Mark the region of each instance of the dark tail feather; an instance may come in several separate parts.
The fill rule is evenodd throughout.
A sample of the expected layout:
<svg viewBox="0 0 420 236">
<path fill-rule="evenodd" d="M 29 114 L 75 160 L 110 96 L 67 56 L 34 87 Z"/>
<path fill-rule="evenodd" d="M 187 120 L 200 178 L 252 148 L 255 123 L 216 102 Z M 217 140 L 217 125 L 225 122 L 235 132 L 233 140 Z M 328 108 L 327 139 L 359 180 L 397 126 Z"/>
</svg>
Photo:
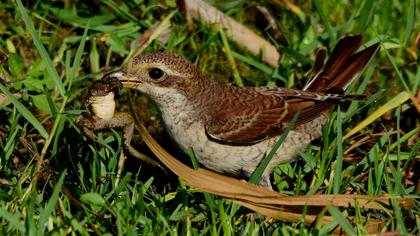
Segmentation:
<svg viewBox="0 0 420 236">
<path fill-rule="evenodd" d="M 324 55 L 320 55 L 320 59 L 315 63 L 313 71 L 310 75 L 314 74 L 306 85 L 303 90 L 314 92 L 341 95 L 336 97 L 336 100 L 331 99 L 317 103 L 303 110 L 294 126 L 297 127 L 300 125 L 310 121 L 321 113 L 327 111 L 333 106 L 341 101 L 363 99 L 364 95 L 342 95 L 344 91 L 356 76 L 365 66 L 378 49 L 380 44 L 373 45 L 357 53 L 356 52 L 360 46 L 362 38 L 359 34 L 355 36 L 345 36 L 338 42 L 326 64 L 320 69 L 320 61 Z"/>
<path fill-rule="evenodd" d="M 313 78 L 314 76 L 320 72 L 320 71 L 324 66 L 324 61 L 327 55 L 327 49 L 324 47 L 323 47 L 319 49 L 316 55 L 316 57 L 312 68 L 309 75 L 309 78 Z"/>
<path fill-rule="evenodd" d="M 304 90 L 315 92 L 326 92 L 330 89 L 340 89 L 345 90 L 356 76 L 364 67 L 379 48 L 379 43 L 375 44 L 357 53 L 355 53 L 361 44 L 362 36 L 360 35 L 353 36 L 345 36 L 338 42 L 325 66 L 320 69 L 318 73 L 313 76 L 305 86 Z"/>
</svg>

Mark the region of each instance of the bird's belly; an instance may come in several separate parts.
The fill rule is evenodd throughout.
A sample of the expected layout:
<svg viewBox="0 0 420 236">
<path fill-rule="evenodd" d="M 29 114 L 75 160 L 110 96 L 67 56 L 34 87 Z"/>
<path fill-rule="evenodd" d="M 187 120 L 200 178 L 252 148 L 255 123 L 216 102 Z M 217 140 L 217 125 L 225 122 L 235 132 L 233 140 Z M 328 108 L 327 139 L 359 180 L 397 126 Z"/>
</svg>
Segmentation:
<svg viewBox="0 0 420 236">
<path fill-rule="evenodd" d="M 203 125 L 198 122 L 180 122 L 177 118 L 176 122 L 165 122 L 170 134 L 183 151 L 187 153 L 189 148 L 192 148 L 199 162 L 206 167 L 215 171 L 225 173 L 232 175 L 238 175 L 242 173 L 249 175 L 253 172 L 260 163 L 263 158 L 271 149 L 274 144 L 278 141 L 279 137 L 275 137 L 256 144 L 248 145 L 230 145 L 213 141 L 209 139 L 205 132 Z M 320 135 L 323 120 L 317 122 L 299 127 L 297 129 L 290 131 L 287 137 L 277 151 L 274 157 L 265 171 L 269 174 L 279 164 L 292 161 L 296 158 L 298 151 L 306 147 L 312 140 Z"/>
<path fill-rule="evenodd" d="M 168 126 L 168 130 L 173 139 L 186 154 L 189 148 L 192 148 L 197 159 L 201 164 L 208 168 L 216 171 L 233 175 L 238 175 L 244 166 L 249 166 L 259 162 L 267 149 L 267 146 L 261 143 L 256 145 L 248 146 L 234 146 L 223 144 L 210 140 L 205 133 L 204 127 L 198 123 L 193 123 L 183 126 Z"/>
</svg>

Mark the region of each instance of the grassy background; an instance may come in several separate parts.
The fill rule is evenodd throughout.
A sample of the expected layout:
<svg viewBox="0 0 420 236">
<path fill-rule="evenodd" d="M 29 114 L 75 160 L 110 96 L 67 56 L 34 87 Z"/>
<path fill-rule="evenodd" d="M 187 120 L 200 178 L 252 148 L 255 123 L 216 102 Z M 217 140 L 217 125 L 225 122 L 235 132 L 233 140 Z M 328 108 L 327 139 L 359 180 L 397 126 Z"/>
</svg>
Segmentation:
<svg viewBox="0 0 420 236">
<path fill-rule="evenodd" d="M 383 46 L 361 78 L 349 91 L 369 95 L 368 100 L 340 107 L 343 112 L 333 111 L 331 121 L 324 127 L 324 137 L 301 154 L 301 161 L 279 166 L 274 174 L 274 184 L 280 192 L 292 195 L 328 193 L 393 194 L 417 199 L 419 192 L 419 163 L 418 112 L 410 100 L 393 110 L 380 107 L 392 99 L 400 100 L 402 91 L 414 95 L 418 92 L 420 80 L 419 51 L 420 24 L 416 17 L 420 11 L 414 0 L 345 1 L 295 1 L 297 9 L 279 0 L 263 1 L 259 3 L 248 1 L 208 1 L 213 5 L 276 44 L 282 54 L 281 62 L 278 68 L 272 69 L 259 62 L 259 58 L 249 55 L 232 43 L 223 43 L 220 33 L 198 22 L 188 22 L 172 0 L 162 1 L 33 1 L 21 3 L 7 0 L 0 3 L 0 74 L 3 80 L 0 90 L 8 99 L 0 103 L 0 226 L 4 234 L 116 234 L 123 235 L 160 233 L 165 234 L 247 234 L 260 235 L 327 234 L 339 224 L 349 234 L 365 234 L 363 216 L 383 219 L 387 223 L 382 230 L 419 234 L 419 205 L 412 209 L 401 209 L 392 201 L 393 208 L 380 211 L 357 209 L 329 209 L 330 214 L 337 216 L 338 221 L 328 225 L 278 222 L 268 219 L 242 208 L 238 210 L 229 201 L 213 196 L 205 198 L 202 193 L 185 187 L 174 175 L 138 162 L 130 157 L 120 180 L 117 174 L 119 153 L 123 150 L 121 136 L 117 131 L 98 134 L 103 145 L 99 145 L 87 140 L 74 123 L 74 118 L 82 112 L 86 89 L 89 81 L 120 65 L 141 43 L 146 31 L 154 27 L 165 27 L 165 19 L 172 14 L 166 35 L 146 46 L 145 51 L 174 51 L 191 59 L 211 78 L 232 84 L 236 72 L 247 85 L 273 85 L 298 88 L 302 86 L 313 61 L 316 49 L 323 45 L 331 49 L 341 36 L 350 33 L 363 33 L 366 45 L 381 41 Z M 165 148 L 188 162 L 188 158 L 177 151 L 170 143 L 163 130 L 156 107 L 146 98 L 140 95 L 134 98 L 136 107 L 150 130 Z M 372 113 L 384 110 L 388 112 L 350 139 L 343 141 L 340 137 Z M 264 21 L 256 9 L 257 4 L 266 6 L 278 21 L 279 31 L 264 31 Z M 348 214 L 357 215 L 352 225 L 344 217 Z M 121 109 L 127 108 L 124 94 L 119 100 Z M 151 155 L 140 142 L 136 147 L 143 152 Z M 229 55 L 234 57 L 236 68 L 228 61 Z M 39 175 L 33 176 L 38 167 L 41 171 Z M 225 49 L 229 46 L 232 50 L 232 55 Z"/>
</svg>

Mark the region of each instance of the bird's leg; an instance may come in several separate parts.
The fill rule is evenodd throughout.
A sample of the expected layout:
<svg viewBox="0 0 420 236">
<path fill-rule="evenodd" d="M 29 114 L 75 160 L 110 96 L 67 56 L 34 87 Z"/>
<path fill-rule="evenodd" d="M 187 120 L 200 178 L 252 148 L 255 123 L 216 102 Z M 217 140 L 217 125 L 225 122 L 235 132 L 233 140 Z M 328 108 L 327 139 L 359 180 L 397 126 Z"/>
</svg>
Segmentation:
<svg viewBox="0 0 420 236">
<path fill-rule="evenodd" d="M 259 183 L 259 186 L 265 187 L 271 190 L 273 190 L 270 179 L 270 174 L 265 172 L 262 176 Z"/>
<path fill-rule="evenodd" d="M 259 186 L 269 188 L 267 189 L 273 190 L 270 179 L 270 172 L 266 170 L 262 175 L 260 180 L 258 184 Z M 244 168 L 246 169 L 242 169 L 242 173 L 247 177 L 250 178 L 255 170 L 256 169 L 247 168 L 249 169 Z"/>
</svg>

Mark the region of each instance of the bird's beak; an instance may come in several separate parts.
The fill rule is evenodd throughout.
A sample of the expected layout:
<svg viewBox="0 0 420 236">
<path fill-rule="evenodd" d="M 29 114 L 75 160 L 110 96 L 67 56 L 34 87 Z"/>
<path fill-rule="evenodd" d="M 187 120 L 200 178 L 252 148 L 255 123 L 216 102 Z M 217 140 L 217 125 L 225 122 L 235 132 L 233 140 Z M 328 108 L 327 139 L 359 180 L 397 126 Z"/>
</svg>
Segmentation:
<svg viewBox="0 0 420 236">
<path fill-rule="evenodd" d="M 111 72 L 103 76 L 102 80 L 113 80 L 117 79 L 123 86 L 123 87 L 130 88 L 136 88 L 140 83 L 141 85 L 141 81 L 140 81 L 134 77 L 132 77 L 126 76 L 124 72 L 122 71 L 113 71 L 115 72 Z"/>
</svg>

